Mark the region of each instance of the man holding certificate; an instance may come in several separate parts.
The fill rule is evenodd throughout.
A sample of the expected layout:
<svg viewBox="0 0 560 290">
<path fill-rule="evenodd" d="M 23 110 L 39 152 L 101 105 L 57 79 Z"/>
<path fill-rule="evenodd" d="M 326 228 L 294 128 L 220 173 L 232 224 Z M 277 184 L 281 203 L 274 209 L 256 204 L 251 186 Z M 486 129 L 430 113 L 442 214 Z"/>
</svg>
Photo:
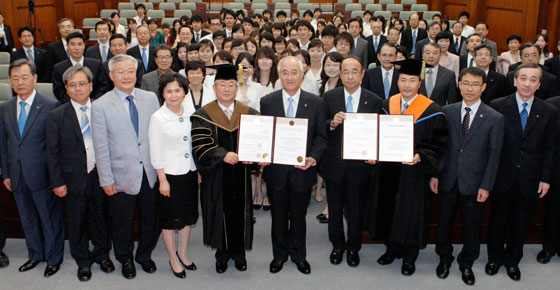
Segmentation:
<svg viewBox="0 0 560 290">
<path fill-rule="evenodd" d="M 347 262 L 349 266 L 356 267 L 360 261 L 358 253 L 361 248 L 362 234 L 362 223 L 367 190 L 377 152 L 377 114 L 381 112 L 382 99 L 377 95 L 365 89 L 360 88 L 360 83 L 364 74 L 364 70 L 360 59 L 350 56 L 342 61 L 340 77 L 344 86 L 326 92 L 323 96 L 323 108 L 325 112 L 328 142 L 327 148 L 319 170 L 324 173 L 329 207 L 329 239 L 333 245 L 333 249 L 330 255 L 330 262 L 335 265 L 341 264 L 345 249 L 347 252 Z M 347 239 L 344 233 L 344 217 L 343 212 L 345 208 L 348 214 L 347 225 Z M 371 151 L 366 147 L 371 144 L 375 147 Z"/>
<path fill-rule="evenodd" d="M 299 59 L 291 55 L 282 59 L 279 63 L 279 74 L 283 89 L 264 96 L 261 100 L 261 114 L 268 116 L 276 116 L 275 146 L 274 153 L 275 157 L 274 163 L 264 168 L 263 177 L 267 185 L 267 190 L 272 206 L 272 242 L 274 258 L 270 265 L 270 273 L 278 273 L 281 269 L 290 256 L 300 272 L 308 275 L 311 271 L 310 266 L 306 259 L 306 227 L 305 218 L 310 198 L 311 187 L 316 183 L 317 175 L 317 164 L 326 148 L 326 131 L 325 120 L 321 108 L 321 100 L 316 96 L 300 89 L 304 75 L 303 66 Z M 297 156 L 303 149 L 304 155 Z M 298 152 L 293 158 L 293 152 Z M 301 133 L 303 128 L 303 137 Z"/>
<path fill-rule="evenodd" d="M 427 228 L 430 216 L 431 196 L 427 189 L 431 177 L 438 176 L 442 168 L 447 145 L 447 127 L 446 118 L 439 105 L 425 96 L 418 94 L 421 84 L 422 62 L 411 59 L 395 62 L 400 68 L 398 82 L 399 89 L 401 93 L 383 101 L 383 111 L 388 114 L 384 119 L 388 119 L 387 127 L 393 123 L 393 129 L 406 128 L 405 115 L 411 115 L 414 121 L 413 136 L 413 146 L 394 146 L 395 151 L 407 151 L 401 160 L 395 159 L 391 160 L 403 162 L 384 163 L 381 169 L 379 194 L 394 195 L 394 213 L 389 218 L 392 224 L 387 241 L 387 251 L 378 259 L 378 263 L 385 265 L 392 263 L 395 258 L 403 258 L 401 273 L 407 276 L 412 275 L 415 271 L 415 264 L 420 248 L 424 247 L 427 241 Z M 385 148 L 387 156 L 399 156 L 401 152 L 391 152 L 392 147 L 383 145 L 383 127 L 380 122 L 380 149 Z M 392 136 L 395 132 L 388 132 L 387 137 L 400 137 Z M 403 140 L 408 136 L 402 135 Z M 379 207 L 388 205 L 377 205 Z"/>
</svg>

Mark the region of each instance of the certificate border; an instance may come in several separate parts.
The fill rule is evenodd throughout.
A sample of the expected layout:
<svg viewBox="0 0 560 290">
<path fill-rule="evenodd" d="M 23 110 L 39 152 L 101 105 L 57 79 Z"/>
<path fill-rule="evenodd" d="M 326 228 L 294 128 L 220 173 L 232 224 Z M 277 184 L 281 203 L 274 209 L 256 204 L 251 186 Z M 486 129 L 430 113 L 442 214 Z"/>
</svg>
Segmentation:
<svg viewBox="0 0 560 290">
<path fill-rule="evenodd" d="M 305 155 L 307 155 L 308 140 L 309 130 L 309 119 L 307 118 L 297 118 L 281 117 L 277 117 L 276 115 L 275 119 L 274 128 L 273 138 L 274 136 L 273 143 L 273 155 L 272 164 L 282 165 L 293 166 L 305 166 L 305 159 L 308 157 L 303 155 L 304 161 L 303 165 L 299 164 L 294 164 L 278 163 L 274 162 L 275 152 L 274 147 L 275 149 L 276 137 L 276 128 L 277 120 L 281 118 L 282 119 L 286 119 L 291 120 L 296 119 L 303 120 L 307 120 L 307 131 L 305 137 L 306 138 L 305 143 L 306 150 Z"/>
<path fill-rule="evenodd" d="M 342 130 L 343 130 L 342 134 L 341 155 L 341 160 L 348 161 L 363 161 L 376 160 L 376 162 L 379 158 L 379 124 L 380 114 L 378 113 L 361 113 L 357 112 L 359 113 L 348 113 L 346 114 L 351 114 L 372 115 L 376 115 L 377 123 L 377 127 L 376 144 L 377 142 L 376 151 L 376 159 L 349 159 L 344 158 L 344 130 L 346 126 L 343 124 Z"/>
<path fill-rule="evenodd" d="M 272 116 L 263 115 L 257 114 L 256 115 L 250 114 L 240 114 L 238 126 L 239 130 L 238 131 L 237 142 L 236 149 L 236 153 L 239 157 L 239 146 L 241 131 L 241 125 L 240 127 L 241 120 L 243 115 L 257 116 L 262 117 L 272 117 L 273 119 L 273 132 L 272 139 L 271 158 L 270 163 L 272 163 L 274 151 L 275 130 L 276 121 L 276 117 Z M 257 163 L 266 162 L 268 161 L 251 161 L 239 160 L 239 162 L 252 162 Z"/>
<path fill-rule="evenodd" d="M 379 152 L 380 150 L 380 145 L 379 147 L 380 141 L 380 136 L 379 132 L 380 126 L 380 118 L 379 116 L 378 129 L 378 161 L 381 162 L 394 163 L 413 162 L 414 158 L 414 154 L 415 149 L 414 142 L 415 138 L 414 127 L 414 115 L 408 114 L 395 115 L 391 114 L 386 114 L 386 116 L 409 116 L 411 119 L 413 127 L 412 134 L 413 146 L 412 155 L 412 159 L 409 161 L 390 161 L 382 160 L 381 161 Z"/>
</svg>

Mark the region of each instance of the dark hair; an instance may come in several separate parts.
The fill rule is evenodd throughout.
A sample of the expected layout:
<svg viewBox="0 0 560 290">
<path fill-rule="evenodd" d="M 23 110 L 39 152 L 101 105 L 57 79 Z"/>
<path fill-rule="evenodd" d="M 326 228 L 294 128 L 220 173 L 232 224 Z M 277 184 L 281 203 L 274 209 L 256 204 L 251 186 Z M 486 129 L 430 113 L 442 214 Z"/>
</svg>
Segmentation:
<svg viewBox="0 0 560 290">
<path fill-rule="evenodd" d="M 542 49 L 541 51 L 540 45 L 539 47 L 536 43 L 528 42 L 524 44 L 519 48 L 519 52 L 521 56 L 522 54 L 524 49 L 526 49 L 532 47 L 536 48 L 538 50 L 539 56 L 542 54 Z"/>
<path fill-rule="evenodd" d="M 202 23 L 204 22 L 202 16 L 198 14 L 196 14 L 192 16 L 191 19 L 191 23 L 194 22 L 198 22 Z"/>
<path fill-rule="evenodd" d="M 275 38 L 273 43 L 273 47 L 274 53 L 275 51 L 276 53 L 275 44 L 279 43 L 283 43 L 286 47 L 287 46 L 287 42 L 285 38 L 280 36 L 276 38 Z"/>
<path fill-rule="evenodd" d="M 476 26 L 481 25 L 485 25 L 485 26 L 488 31 L 489 27 L 488 24 L 484 22 L 478 22 L 475 26 L 476 29 Z"/>
<path fill-rule="evenodd" d="M 283 10 L 281 10 L 277 12 L 276 15 L 277 19 L 280 15 L 281 16 L 287 17 L 287 13 Z"/>
<path fill-rule="evenodd" d="M 449 20 L 445 18 L 442 18 L 440 22 L 442 25 L 442 31 L 449 32 L 451 27 L 450 24 Z M 443 24 L 446 24 L 446 29 L 443 29 Z"/>
<path fill-rule="evenodd" d="M 257 51 L 255 58 L 256 65 L 253 76 L 253 80 L 256 82 L 260 82 L 260 77 L 261 71 L 258 65 L 258 60 L 261 58 L 267 58 L 272 60 L 272 65 L 269 78 L 269 83 L 261 85 L 267 86 L 270 84 L 274 85 L 278 79 L 277 60 L 273 49 L 269 47 L 260 47 Z"/>
<path fill-rule="evenodd" d="M 273 14 L 271 10 L 269 9 L 265 9 L 265 11 L 264 9 L 262 13 L 263 15 L 264 18 L 264 14 L 269 13 L 272 17 Z"/>
<path fill-rule="evenodd" d="M 295 27 L 297 29 L 299 29 L 301 27 L 305 27 L 310 31 L 312 32 L 312 36 L 309 38 L 312 39 L 315 37 L 315 31 L 313 27 L 310 22 L 304 19 L 302 19 L 298 21 Z"/>
<path fill-rule="evenodd" d="M 181 26 L 178 31 L 179 35 L 180 34 L 181 30 L 185 28 L 188 28 L 193 36 L 194 38 L 194 32 L 191 26 L 187 25 L 181 25 Z"/>
<path fill-rule="evenodd" d="M 483 38 L 480 34 L 476 33 L 474 33 L 472 34 L 467 37 L 467 42 L 470 42 L 468 41 L 472 38 L 470 37 L 477 36 L 482 39 Z"/>
<path fill-rule="evenodd" d="M 398 54 L 399 53 L 400 53 L 406 58 L 404 59 L 409 59 L 410 57 L 410 55 L 406 47 L 401 45 L 402 46 L 398 46 L 396 47 L 397 49 L 397 56 Z"/>
<path fill-rule="evenodd" d="M 132 33 L 131 29 L 129 29 L 127 30 L 126 39 L 127 43 L 130 44 L 132 40 Z M 127 18 L 127 27 L 128 29 L 128 25 L 132 24 L 136 24 L 136 22 L 133 18 L 129 18 L 128 20 Z"/>
<path fill-rule="evenodd" d="M 245 50 L 246 48 L 246 42 L 242 39 L 233 39 L 231 47 L 233 49 L 235 47 L 244 46 Z"/>
<path fill-rule="evenodd" d="M 242 24 L 234 24 L 231 30 L 232 34 L 240 30 L 242 30 L 243 34 L 245 34 L 245 30 Z"/>
<path fill-rule="evenodd" d="M 110 42 L 116 39 L 123 39 L 124 42 L 127 43 L 127 40 L 125 36 L 121 34 L 117 33 L 112 35 L 111 36 L 109 39 L 109 43 L 112 43 Z"/>
<path fill-rule="evenodd" d="M 486 73 L 481 69 L 477 67 L 467 67 L 469 68 L 464 68 L 460 73 L 458 79 L 459 83 L 461 81 L 463 77 L 467 74 L 469 74 L 483 78 L 482 79 L 483 83 L 486 83 Z"/>
<path fill-rule="evenodd" d="M 35 32 L 34 28 L 33 28 L 29 26 L 23 26 L 18 29 L 18 37 L 22 38 L 21 37 L 21 36 L 24 31 L 28 31 L 29 32 L 34 36 Z"/>
<path fill-rule="evenodd" d="M 308 45 L 308 52 L 311 48 L 318 47 L 319 47 L 323 49 L 324 52 L 324 45 L 322 41 L 318 39 L 314 39 L 310 41 Z"/>
<path fill-rule="evenodd" d="M 457 21 L 455 22 L 451 25 L 451 29 L 455 24 L 460 24 L 462 27 L 462 29 L 464 25 L 461 23 L 461 22 Z"/>
<path fill-rule="evenodd" d="M 110 27 L 107 21 L 103 20 L 100 21 L 96 22 L 94 29 L 96 32 L 98 27 L 98 26 L 103 25 L 107 25 L 110 31 Z"/>
<path fill-rule="evenodd" d="M 342 66 L 342 63 L 346 60 L 352 59 L 358 61 L 360 65 L 361 68 L 363 68 L 363 60 L 360 58 L 356 56 L 352 55 L 349 56 L 343 59 L 343 61 L 341 63 Z"/>
<path fill-rule="evenodd" d="M 349 27 L 350 23 L 354 22 L 358 22 L 359 23 L 359 27 L 362 28 L 363 28 L 363 24 L 361 20 L 357 18 L 352 18 L 348 21 L 348 25 Z"/>
<path fill-rule="evenodd" d="M 285 25 L 282 23 L 275 23 L 273 24 L 271 29 L 281 30 L 281 35 L 285 37 L 287 36 L 287 32 L 285 28 Z"/>
<path fill-rule="evenodd" d="M 168 73 L 162 75 L 159 81 L 158 98 L 161 102 L 164 100 L 163 93 L 166 86 L 170 83 L 177 81 L 180 87 L 184 89 L 185 95 L 188 91 L 188 82 L 186 78 L 180 74 L 176 73 Z"/>
<path fill-rule="evenodd" d="M 396 55 L 398 51 L 398 47 L 394 44 L 388 42 L 384 42 L 386 43 L 383 43 L 380 47 L 378 51 L 378 54 L 380 54 L 383 48 L 386 47 L 390 47 L 395 49 L 395 55 Z"/>
<path fill-rule="evenodd" d="M 522 39 L 521 36 L 520 36 L 516 34 L 511 34 L 511 36 L 510 34 L 506 40 L 506 45 L 509 45 L 509 42 L 513 40 L 517 40 L 520 43 L 522 43 Z"/>
<path fill-rule="evenodd" d="M 473 55 L 476 56 L 478 51 L 485 48 L 489 50 L 492 56 L 493 52 L 492 54 L 492 49 L 486 44 L 482 43 L 481 45 L 476 46 L 473 50 Z"/>
<path fill-rule="evenodd" d="M 321 35 L 322 37 L 329 36 L 335 37 L 339 34 L 338 31 L 334 25 L 328 25 L 322 30 Z"/>
<path fill-rule="evenodd" d="M 426 29 L 428 29 L 428 22 L 424 19 L 419 19 L 419 23 L 422 22 L 424 22 L 426 26 Z"/>
<path fill-rule="evenodd" d="M 10 63 L 8 73 L 9 71 L 9 76 L 11 77 L 12 70 L 15 68 L 20 67 L 24 65 L 28 65 L 30 69 L 32 75 L 36 75 L 36 67 L 33 61 L 29 60 L 26 58 L 20 58 L 22 59 L 18 59 Z"/>
<path fill-rule="evenodd" d="M 182 69 L 184 69 L 186 64 L 183 63 L 178 57 L 179 50 L 184 47 L 187 52 L 188 50 L 188 45 L 187 43 L 179 42 L 176 47 L 174 51 L 174 58 L 173 62 L 172 67 L 171 69 L 174 71 L 179 71 Z"/>
<path fill-rule="evenodd" d="M 290 43 L 291 44 L 295 46 L 299 49 L 300 47 L 299 41 L 295 39 L 292 38 L 292 39 L 287 40 L 286 45 L 287 47 Z"/>
<path fill-rule="evenodd" d="M 534 69 L 538 69 L 540 73 L 540 77 L 539 80 L 542 81 L 542 70 L 540 66 L 536 64 L 532 63 L 524 63 L 520 65 L 519 65 L 514 72 L 514 78 L 517 79 L 520 73 L 520 70 L 523 69 L 527 68 Z"/>
<path fill-rule="evenodd" d="M 83 40 L 84 44 L 88 41 L 86 39 L 85 37 L 81 32 L 75 31 L 67 35 L 66 40 L 67 42 L 71 42 L 69 41 L 74 38 L 79 38 Z"/>
<path fill-rule="evenodd" d="M 142 8 L 145 10 L 146 10 L 146 6 L 142 3 L 139 3 L 135 4 L 135 10 L 139 10 L 137 9 Z"/>
<path fill-rule="evenodd" d="M 447 40 L 452 41 L 452 37 L 451 37 L 450 33 L 449 33 L 445 31 L 441 31 L 436 35 L 435 40 L 436 44 L 440 39 L 449 39 Z"/>
<path fill-rule="evenodd" d="M 441 23 L 437 22 L 438 21 L 434 21 L 427 26 L 427 30 L 428 30 L 433 27 L 437 25 L 438 26 L 439 26 L 441 31 L 442 28 Z"/>
<path fill-rule="evenodd" d="M 154 24 L 158 25 L 158 23 L 156 19 L 155 18 L 151 18 L 147 20 L 147 24 L 150 25 L 150 24 Z"/>
<path fill-rule="evenodd" d="M 226 43 L 231 42 L 233 42 L 233 38 L 229 37 L 228 37 L 224 38 L 224 39 L 222 43 L 222 49 L 224 48 Z"/>
<path fill-rule="evenodd" d="M 440 13 L 436 13 L 432 15 L 432 21 L 433 19 L 433 18 L 438 17 L 441 19 L 442 17 Z"/>
<path fill-rule="evenodd" d="M 304 17 L 308 15 L 312 17 L 314 16 L 312 11 L 311 10 L 307 10 L 305 11 L 304 11 L 303 15 Z"/>
<path fill-rule="evenodd" d="M 305 50 L 304 50 L 301 49 L 294 52 L 294 56 L 300 55 L 302 56 L 304 60 L 306 65 L 309 67 L 311 63 L 310 57 L 309 53 Z"/>
<path fill-rule="evenodd" d="M 216 59 L 218 58 L 229 63 L 233 63 L 233 59 L 232 54 L 224 50 L 221 50 L 214 54 L 212 59 L 215 64 Z"/>
<path fill-rule="evenodd" d="M 199 48 L 199 44 L 197 43 L 190 43 L 192 44 L 188 44 L 187 49 L 187 53 L 193 51 L 197 51 L 198 53 Z"/>
<path fill-rule="evenodd" d="M 326 85 L 329 78 L 326 74 L 325 71 L 325 64 L 327 59 L 329 59 L 334 62 L 341 63 L 343 63 L 342 62 L 344 58 L 340 53 L 336 52 L 331 52 L 325 55 L 323 62 L 323 67 L 321 73 L 321 78 L 322 82 L 321 86 L 319 90 L 321 96 L 325 91 Z M 343 85 L 341 80 L 339 76 L 339 78 L 337 82 L 336 87 L 342 86 Z"/>
<path fill-rule="evenodd" d="M 352 37 L 350 33 L 346 32 L 341 32 L 343 33 L 340 33 L 335 37 L 334 42 L 335 48 L 338 41 L 339 42 L 341 40 L 346 40 L 349 42 L 350 48 L 350 52 L 354 47 L 354 42 Z"/>
<path fill-rule="evenodd" d="M 199 69 L 201 69 L 202 72 L 205 77 L 206 73 L 206 67 L 204 63 L 201 61 L 196 60 L 192 61 L 189 61 L 186 66 L 185 69 L 185 75 L 188 75 L 188 71 L 195 71 Z"/>
<path fill-rule="evenodd" d="M 119 16 L 120 17 L 119 13 L 116 11 L 115 11 L 111 13 L 110 17 L 111 19 L 115 17 L 113 16 Z"/>
<path fill-rule="evenodd" d="M 243 17 L 245 17 L 245 12 L 242 10 L 237 10 L 235 13 L 236 18 L 240 16 Z"/>
<path fill-rule="evenodd" d="M 266 32 L 261 33 L 259 36 L 259 46 L 263 39 L 265 39 L 269 41 L 274 42 L 274 37 L 271 33 L 264 31 Z"/>
<path fill-rule="evenodd" d="M 214 39 L 218 37 L 223 37 L 225 39 L 227 35 L 225 31 L 226 30 L 218 30 L 212 34 L 212 38 Z"/>
<path fill-rule="evenodd" d="M 543 37 L 544 41 L 547 43 L 542 49 L 542 53 L 545 57 L 549 55 L 550 54 L 548 46 L 549 39 L 547 34 L 537 34 L 535 39 L 535 43 L 536 43 L 539 37 Z"/>
<path fill-rule="evenodd" d="M 198 42 L 199 48 L 199 50 L 204 47 L 207 46 L 211 48 L 213 52 L 214 50 L 214 45 L 211 40 L 207 39 L 201 39 L 199 43 Z"/>
<path fill-rule="evenodd" d="M 468 20 L 470 18 L 470 14 L 466 11 L 462 11 L 458 14 L 458 18 L 456 19 L 462 18 L 460 17 L 466 16 Z"/>
<path fill-rule="evenodd" d="M 236 15 L 234 11 L 230 9 L 226 9 L 222 10 L 224 11 L 224 20 L 226 16 L 229 15 L 233 17 L 235 20 L 236 16 Z"/>
<path fill-rule="evenodd" d="M 171 55 L 173 55 L 173 51 L 170 47 L 165 44 L 160 44 L 162 45 L 157 46 L 154 53 L 154 59 L 157 56 L 158 52 L 162 50 L 166 50 L 170 52 Z"/>
<path fill-rule="evenodd" d="M 380 15 L 376 16 L 371 16 L 373 17 L 369 20 L 372 21 L 372 20 L 375 21 L 380 21 L 382 24 L 382 31 L 385 31 L 386 22 L 384 16 Z"/>
</svg>

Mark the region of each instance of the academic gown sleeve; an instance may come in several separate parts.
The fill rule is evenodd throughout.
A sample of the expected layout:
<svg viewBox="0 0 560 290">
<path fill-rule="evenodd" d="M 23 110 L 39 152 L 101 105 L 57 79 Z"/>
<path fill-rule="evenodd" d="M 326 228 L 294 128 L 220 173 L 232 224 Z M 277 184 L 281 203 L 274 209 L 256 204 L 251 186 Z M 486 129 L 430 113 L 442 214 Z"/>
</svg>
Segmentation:
<svg viewBox="0 0 560 290">
<path fill-rule="evenodd" d="M 434 103 L 430 105 L 430 106 L 419 120 L 415 134 L 422 134 L 422 138 L 414 138 L 418 140 L 415 146 L 415 152 L 420 155 L 420 161 L 419 165 L 429 176 L 433 177 L 438 176 L 442 169 L 444 164 L 444 158 L 447 148 L 447 137 L 448 133 L 447 126 L 447 121 L 445 115 L 441 114 L 436 115 L 429 119 L 422 121 L 423 118 L 431 116 L 437 113 L 442 113 L 441 108 L 438 104 Z"/>
</svg>

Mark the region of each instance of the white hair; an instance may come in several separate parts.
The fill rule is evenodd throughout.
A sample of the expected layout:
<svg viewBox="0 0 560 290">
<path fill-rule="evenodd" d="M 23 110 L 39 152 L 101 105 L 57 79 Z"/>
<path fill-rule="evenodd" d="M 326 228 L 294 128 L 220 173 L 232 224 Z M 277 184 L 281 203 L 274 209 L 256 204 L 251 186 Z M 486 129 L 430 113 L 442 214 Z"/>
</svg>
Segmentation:
<svg viewBox="0 0 560 290">
<path fill-rule="evenodd" d="M 130 61 L 133 62 L 136 70 L 138 66 L 138 60 L 133 57 L 129 55 L 123 54 L 115 56 L 114 56 L 110 59 L 108 64 L 109 70 L 110 71 L 112 72 L 114 69 L 115 64 L 118 62 L 126 61 Z"/>
<path fill-rule="evenodd" d="M 298 62 L 301 72 L 304 73 L 303 64 L 301 61 L 301 60 L 294 56 L 286 56 L 279 61 L 278 66 L 278 72 L 280 73 L 282 66 L 283 63 L 288 60 L 295 60 Z"/>
</svg>

